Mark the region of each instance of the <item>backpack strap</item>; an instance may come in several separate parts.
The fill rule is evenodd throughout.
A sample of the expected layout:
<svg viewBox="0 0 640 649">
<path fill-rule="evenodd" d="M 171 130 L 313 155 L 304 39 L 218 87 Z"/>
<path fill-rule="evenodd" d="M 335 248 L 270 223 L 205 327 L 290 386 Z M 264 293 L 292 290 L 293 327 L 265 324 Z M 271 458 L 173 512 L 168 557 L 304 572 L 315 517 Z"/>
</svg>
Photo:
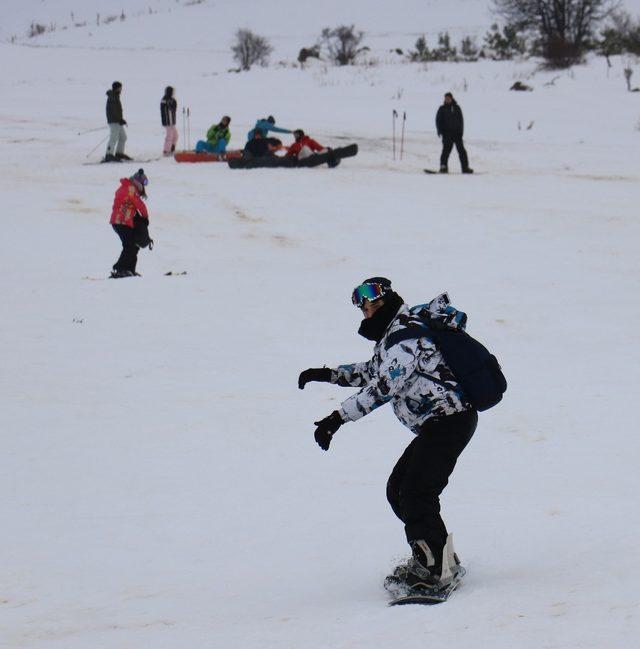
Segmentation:
<svg viewBox="0 0 640 649">
<path fill-rule="evenodd" d="M 391 333 L 385 340 L 385 348 L 386 350 L 403 341 L 420 338 L 426 336 L 430 336 L 431 333 L 428 327 L 424 324 L 415 323 Z"/>
</svg>

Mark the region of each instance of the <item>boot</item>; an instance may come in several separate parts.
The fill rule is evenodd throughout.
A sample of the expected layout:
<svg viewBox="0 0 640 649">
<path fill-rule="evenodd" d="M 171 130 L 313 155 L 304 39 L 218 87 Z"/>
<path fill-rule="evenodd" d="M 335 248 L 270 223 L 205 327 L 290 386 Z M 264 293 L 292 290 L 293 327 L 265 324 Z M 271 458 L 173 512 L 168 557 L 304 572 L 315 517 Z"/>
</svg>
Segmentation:
<svg viewBox="0 0 640 649">
<path fill-rule="evenodd" d="M 448 172 L 448 167 L 445 165 L 441 165 L 439 171 L 439 173 L 447 174 Z"/>
<path fill-rule="evenodd" d="M 130 161 L 133 159 L 124 153 L 116 153 L 115 156 L 119 161 L 126 160 L 126 161 Z"/>
<path fill-rule="evenodd" d="M 473 174 L 474 170 L 471 168 L 468 167 L 462 170 L 463 175 L 464 174 Z"/>
<path fill-rule="evenodd" d="M 111 154 L 106 154 L 102 161 L 103 163 L 116 162 L 120 162 L 122 161 L 115 156 Z"/>
<path fill-rule="evenodd" d="M 123 278 L 136 276 L 136 273 L 132 271 L 128 270 L 118 270 L 114 269 L 111 274 L 109 278 Z"/>
</svg>

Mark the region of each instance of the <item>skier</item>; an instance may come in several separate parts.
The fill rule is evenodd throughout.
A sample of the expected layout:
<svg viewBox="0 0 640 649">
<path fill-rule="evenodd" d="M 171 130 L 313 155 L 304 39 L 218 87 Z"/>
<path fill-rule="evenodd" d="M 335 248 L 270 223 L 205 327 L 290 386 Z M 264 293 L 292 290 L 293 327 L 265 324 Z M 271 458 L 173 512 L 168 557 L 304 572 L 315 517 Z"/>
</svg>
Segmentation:
<svg viewBox="0 0 640 649">
<path fill-rule="evenodd" d="M 132 177 L 120 179 L 120 186 L 115 194 L 110 222 L 113 229 L 121 240 L 122 246 L 122 251 L 119 258 L 113 267 L 112 278 L 139 276 L 136 269 L 138 249 L 146 247 L 153 248 L 153 240 L 149 238 L 148 229 L 148 210 L 142 199 L 146 198 L 146 187 L 148 183 L 148 179 L 143 170 L 139 169 Z"/>
<path fill-rule="evenodd" d="M 308 382 L 316 381 L 361 388 L 358 392 L 343 402 L 340 408 L 316 423 L 315 440 L 324 451 L 328 450 L 334 434 L 344 423 L 357 420 L 390 401 L 398 419 L 416 435 L 396 464 L 388 480 L 387 498 L 394 512 L 403 523 L 412 555 L 406 564 L 399 566 L 388 579 L 407 587 L 413 592 L 432 592 L 443 588 L 458 574 L 463 574 L 453 550 L 452 540 L 440 515 L 439 497 L 448 482 L 458 457 L 472 437 L 478 421 L 477 413 L 465 398 L 459 384 L 429 335 L 406 334 L 421 321 L 391 287 L 391 282 L 383 277 L 374 277 L 366 280 L 352 291 L 352 301 L 364 314 L 358 333 L 375 343 L 372 358 L 367 362 L 344 365 L 333 368 L 309 368 L 299 375 L 298 386 L 302 390 Z M 426 305 L 431 318 L 444 328 L 462 329 L 467 317 L 450 306 L 447 295 L 442 294 Z"/>
<path fill-rule="evenodd" d="M 178 132 L 176 126 L 177 100 L 174 97 L 174 87 L 167 86 L 160 104 L 161 119 L 162 125 L 166 131 L 166 135 L 163 150 L 163 155 L 168 156 L 175 152 L 175 148 L 178 140 Z"/>
<path fill-rule="evenodd" d="M 255 125 L 253 129 L 249 131 L 247 137 L 247 141 L 251 141 L 253 138 L 254 132 L 256 129 L 260 129 L 265 137 L 266 137 L 269 132 L 288 133 L 292 132 L 291 130 L 275 126 L 275 119 L 271 114 L 265 119 L 261 119 L 257 120 Z"/>
<path fill-rule="evenodd" d="M 206 141 L 202 140 L 198 141 L 195 149 L 196 153 L 208 152 L 209 153 L 224 153 L 231 137 L 229 126 L 231 119 L 229 116 L 223 116 L 218 124 L 211 126 L 207 132 L 206 137 Z"/>
<path fill-rule="evenodd" d="M 122 83 L 118 81 L 114 81 L 111 90 L 107 91 L 106 113 L 107 121 L 110 130 L 110 134 L 105 155 L 103 162 L 119 162 L 132 159 L 124 153 L 125 144 L 127 139 L 125 128 L 127 124 L 123 117 L 123 111 L 120 97 L 122 89 Z"/>
<path fill-rule="evenodd" d="M 444 103 L 439 108 L 436 115 L 436 125 L 438 136 L 442 138 L 442 149 L 440 161 L 440 173 L 448 173 L 448 159 L 454 144 L 455 145 L 459 156 L 462 172 L 468 174 L 473 173 L 473 169 L 470 168 L 467 153 L 464 147 L 463 140 L 464 123 L 462 111 L 460 107 L 453 97 L 451 91 L 444 94 Z"/>
</svg>

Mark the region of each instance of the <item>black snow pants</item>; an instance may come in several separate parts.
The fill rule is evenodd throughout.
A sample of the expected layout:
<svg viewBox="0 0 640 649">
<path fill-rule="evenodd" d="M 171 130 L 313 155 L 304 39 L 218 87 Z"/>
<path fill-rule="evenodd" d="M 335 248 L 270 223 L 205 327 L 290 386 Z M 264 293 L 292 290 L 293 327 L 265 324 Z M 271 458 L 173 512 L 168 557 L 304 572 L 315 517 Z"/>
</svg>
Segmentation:
<svg viewBox="0 0 640 649">
<path fill-rule="evenodd" d="M 442 137 L 442 147 L 443 145 L 440 161 L 440 166 L 446 168 L 448 165 L 448 159 L 454 145 L 455 144 L 459 157 L 462 170 L 465 171 L 469 168 L 469 163 L 467 153 L 463 145 L 462 134 L 453 132 L 443 132 Z"/>
<path fill-rule="evenodd" d="M 477 426 L 478 416 L 475 409 L 425 422 L 416 438 L 411 442 L 393 469 L 387 484 L 387 498 L 395 514 L 404 522 L 407 541 L 425 540 L 436 558 L 436 564 L 441 565 L 443 549 L 445 545 L 448 531 L 440 515 L 440 504 L 439 497 L 446 486 L 459 456 L 470 440 Z"/>
<path fill-rule="evenodd" d="M 119 258 L 113 266 L 113 270 L 118 271 L 130 271 L 135 273 L 136 269 L 138 251 L 139 249 L 136 240 L 136 234 L 134 228 L 129 227 L 121 224 L 112 224 L 114 230 L 119 237 L 122 243 L 122 251 Z"/>
</svg>

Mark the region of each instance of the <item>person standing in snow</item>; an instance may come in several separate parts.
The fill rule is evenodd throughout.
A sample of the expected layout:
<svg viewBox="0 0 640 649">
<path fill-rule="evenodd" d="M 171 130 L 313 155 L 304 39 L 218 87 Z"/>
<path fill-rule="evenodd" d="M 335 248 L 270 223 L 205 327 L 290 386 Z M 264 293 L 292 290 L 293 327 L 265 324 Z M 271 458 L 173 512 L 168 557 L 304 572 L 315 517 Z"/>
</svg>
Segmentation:
<svg viewBox="0 0 640 649">
<path fill-rule="evenodd" d="M 444 96 L 444 103 L 439 108 L 436 115 L 436 125 L 438 136 L 442 138 L 442 149 L 440 161 L 440 173 L 448 173 L 448 159 L 454 145 L 455 144 L 459 157 L 462 170 L 462 173 L 473 173 L 473 170 L 469 166 L 468 156 L 463 143 L 464 121 L 462 112 L 460 107 L 453 97 L 452 93 L 448 92 Z"/>
<path fill-rule="evenodd" d="M 195 152 L 200 153 L 206 152 L 211 153 L 224 153 L 229 142 L 231 135 L 229 128 L 231 120 L 230 116 L 223 116 L 219 123 L 210 127 L 206 135 L 206 140 L 199 140 L 196 145 Z"/>
<path fill-rule="evenodd" d="M 175 152 L 175 148 L 178 140 L 178 133 L 176 125 L 177 102 L 174 96 L 174 88 L 168 85 L 165 90 L 164 95 L 160 103 L 161 122 L 166 131 L 166 135 L 163 150 L 163 155 L 168 156 Z"/>
<path fill-rule="evenodd" d="M 113 267 L 111 278 L 117 278 L 130 277 L 139 275 L 136 271 L 138 249 L 146 247 L 153 248 L 153 240 L 149 238 L 148 227 L 148 210 L 143 200 L 146 196 L 146 187 L 148 183 L 148 179 L 143 170 L 139 169 L 132 177 L 120 179 L 120 186 L 115 194 L 110 223 L 121 241 L 122 245 L 122 252 Z"/>
<path fill-rule="evenodd" d="M 327 417 L 315 423 L 315 440 L 324 451 L 328 450 L 335 433 L 343 424 L 360 419 L 387 402 L 391 403 L 397 418 L 416 435 L 395 465 L 387 484 L 387 498 L 394 512 L 403 523 L 412 554 L 407 564 L 398 567 L 392 576 L 415 590 L 440 588 L 461 569 L 453 550 L 452 540 L 440 515 L 440 495 L 446 486 L 459 456 L 470 440 L 477 426 L 478 415 L 466 399 L 459 384 L 433 341 L 423 328 L 418 338 L 415 327 L 421 322 L 417 309 L 428 309 L 430 318 L 444 328 L 463 330 L 467 316 L 451 307 L 446 293 L 438 296 L 428 304 L 410 310 L 385 277 L 374 277 L 366 280 L 352 291 L 352 301 L 364 314 L 358 333 L 375 343 L 370 361 L 329 368 L 310 368 L 299 374 L 298 387 L 302 390 L 309 381 L 324 382 L 361 389 Z"/>
<path fill-rule="evenodd" d="M 125 144 L 127 139 L 125 128 L 127 124 L 123 117 L 123 111 L 120 97 L 122 89 L 122 83 L 118 81 L 114 81 L 111 90 L 107 91 L 106 113 L 107 121 L 110 131 L 106 152 L 103 162 L 120 162 L 123 160 L 131 160 L 131 158 L 124 153 Z"/>
<path fill-rule="evenodd" d="M 252 141 L 255 129 L 260 129 L 265 137 L 267 136 L 269 132 L 287 133 L 291 133 L 292 131 L 288 129 L 277 127 L 275 124 L 276 120 L 271 114 L 265 119 L 258 119 L 253 129 L 248 132 L 247 137 L 247 141 Z"/>
</svg>

